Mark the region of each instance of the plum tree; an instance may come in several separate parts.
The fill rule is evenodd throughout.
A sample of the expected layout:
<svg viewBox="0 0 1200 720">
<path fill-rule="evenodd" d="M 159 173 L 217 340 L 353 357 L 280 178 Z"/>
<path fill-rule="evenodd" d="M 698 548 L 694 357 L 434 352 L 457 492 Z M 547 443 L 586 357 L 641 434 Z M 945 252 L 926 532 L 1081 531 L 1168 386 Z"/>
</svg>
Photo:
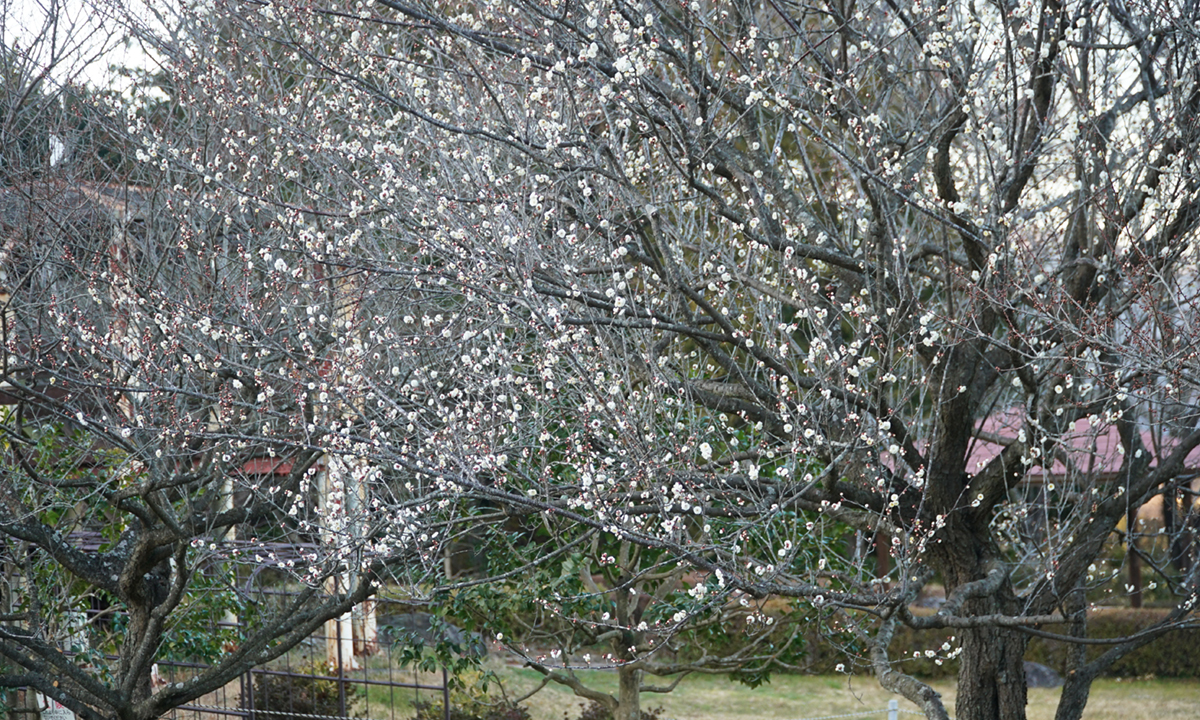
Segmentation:
<svg viewBox="0 0 1200 720">
<path fill-rule="evenodd" d="M 1187 3 L 996 2 L 583 2 L 382 2 L 335 9 L 304 3 L 170 7 L 151 23 L 126 12 L 126 26 L 160 53 L 179 105 L 169 119 L 130 121 L 126 134 L 156 173 L 172 230 L 145 250 L 176 275 L 152 274 L 155 291 L 127 296 L 96 267 L 84 267 L 72 301 L 94 314 L 87 289 L 121 300 L 121 323 L 72 320 L 71 351 L 137 336 L 137 384 L 92 370 L 77 379 L 143 401 L 197 405 L 155 416 L 139 452 L 155 454 L 189 416 L 187 456 L 247 461 L 247 447 L 304 457 L 340 457 L 353 470 L 342 500 L 304 516 L 295 498 L 274 501 L 322 532 L 337 562 L 370 551 L 421 593 L 485 581 L 430 575 L 437 553 L 423 546 L 490 529 L 502 553 L 505 523 L 543 524 L 565 541 L 540 545 L 511 574 L 558 562 L 570 541 L 642 549 L 652 564 L 626 568 L 597 598 L 685 565 L 713 594 L 691 608 L 701 615 L 737 597 L 785 598 L 794 611 L 856 636 L 847 653 L 935 719 L 948 716 L 939 696 L 888 653 L 897 626 L 948 629 L 960 662 L 956 717 L 979 719 L 1024 717 L 1023 653 L 1029 636 L 1045 633 L 1076 643 L 1057 717 L 1079 718 L 1092 680 L 1125 652 L 1194 621 L 1198 571 L 1150 562 L 1176 603 L 1160 626 L 1087 657 L 1087 607 L 1125 590 L 1099 562 L 1109 536 L 1147 499 L 1184 492 L 1195 467 L 1195 241 L 1200 199 L 1195 163 L 1200 105 L 1193 10 Z M 660 653 L 635 641 L 609 658 L 631 682 L 615 703 L 621 720 L 638 717 L 637 677 Z M 908 605 L 935 578 L 948 593 L 936 616 L 914 616 Z M 131 416 L 118 405 L 105 414 L 117 437 Z M 885 569 L 865 547 L 872 541 L 891 551 Z M 617 609 L 612 630 L 638 631 Z M 22 352 L 22 369 L 54 356 Z M 68 312 L 57 294 L 43 312 Z"/>
</svg>

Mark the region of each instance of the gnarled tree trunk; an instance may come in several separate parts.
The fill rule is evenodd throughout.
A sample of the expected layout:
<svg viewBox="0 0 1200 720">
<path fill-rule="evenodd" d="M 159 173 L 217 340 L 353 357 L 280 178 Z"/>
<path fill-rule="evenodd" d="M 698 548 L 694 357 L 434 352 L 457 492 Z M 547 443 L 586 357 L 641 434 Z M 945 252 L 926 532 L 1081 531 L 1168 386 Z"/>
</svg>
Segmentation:
<svg viewBox="0 0 1200 720">
<path fill-rule="evenodd" d="M 619 683 L 618 700 L 619 704 L 617 711 L 614 716 L 614 720 L 640 720 L 641 715 L 640 706 L 640 686 L 642 673 L 640 669 L 621 666 L 618 670 Z"/>
</svg>

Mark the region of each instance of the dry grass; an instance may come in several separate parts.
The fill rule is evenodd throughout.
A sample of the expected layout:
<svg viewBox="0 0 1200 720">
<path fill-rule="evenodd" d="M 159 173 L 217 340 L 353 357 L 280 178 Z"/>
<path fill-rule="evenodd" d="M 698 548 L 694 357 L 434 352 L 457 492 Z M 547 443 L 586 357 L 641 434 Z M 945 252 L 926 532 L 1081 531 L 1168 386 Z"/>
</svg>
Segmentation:
<svg viewBox="0 0 1200 720">
<path fill-rule="evenodd" d="M 883 709 L 894 696 L 883 690 L 869 677 L 823 676 L 777 676 L 769 684 L 753 690 L 720 676 L 693 676 L 685 679 L 672 694 L 643 696 L 643 707 L 664 707 L 664 717 L 679 720 L 744 720 L 757 717 L 763 720 L 791 720 Z M 1176 680 L 1143 680 L 1127 681 L 1101 680 L 1095 684 L 1084 716 L 1085 720 L 1194 720 L 1200 716 L 1200 682 Z M 549 686 L 527 702 L 534 720 L 560 720 L 577 718 L 584 703 L 568 691 Z M 1028 720 L 1052 720 L 1061 690 L 1030 690 Z M 497 670 L 509 693 L 533 688 L 538 676 L 530 670 Z M 615 690 L 615 674 L 596 671 L 581 674 L 588 685 L 610 692 Z M 952 715 L 955 691 L 951 680 L 934 682 Z M 900 709 L 916 711 L 916 706 L 900 697 Z M 886 719 L 886 711 L 875 717 Z"/>
</svg>

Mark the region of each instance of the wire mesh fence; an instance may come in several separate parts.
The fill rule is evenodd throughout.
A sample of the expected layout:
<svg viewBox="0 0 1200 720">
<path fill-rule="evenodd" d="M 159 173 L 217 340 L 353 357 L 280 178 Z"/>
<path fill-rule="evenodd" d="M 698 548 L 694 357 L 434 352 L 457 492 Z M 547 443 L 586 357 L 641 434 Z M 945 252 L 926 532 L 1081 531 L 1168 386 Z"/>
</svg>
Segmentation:
<svg viewBox="0 0 1200 720">
<path fill-rule="evenodd" d="M 338 720 L 346 718 L 377 720 L 394 720 L 411 716 L 411 708 L 422 702 L 441 701 L 445 716 L 449 718 L 448 679 L 445 669 L 432 675 L 410 668 L 402 668 L 392 656 L 393 646 L 383 644 L 376 654 L 332 664 L 328 663 L 324 645 L 337 643 L 340 638 L 314 635 L 301 646 L 270 664 L 253 668 L 218 690 L 175 709 L 167 716 L 172 720 L 217 720 L 230 716 L 255 720 Z M 156 681 L 165 684 L 182 682 L 206 668 L 203 664 L 172 661 L 158 663 Z"/>
<path fill-rule="evenodd" d="M 450 718 L 448 673 L 445 668 L 433 671 L 417 669 L 412 646 L 414 641 L 434 645 L 450 631 L 453 640 L 462 640 L 461 630 L 429 621 L 430 615 L 409 611 L 383 616 L 391 625 L 376 625 L 375 616 L 378 600 L 364 608 L 357 608 L 352 615 L 331 621 L 279 657 L 241 673 L 236 680 L 170 711 L 164 717 L 174 720 L 221 720 L 232 717 L 254 720 L 395 720 L 412 717 L 414 707 L 440 705 L 441 715 Z M 247 625 L 228 613 L 219 620 L 189 630 L 194 641 L 160 650 L 150 678 L 155 689 L 183 683 L 220 664 L 221 657 L 237 650 L 238 639 L 246 637 Z M 72 640 L 72 656 L 88 653 L 88 662 L 115 662 L 123 619 L 120 614 L 101 608 L 79 618 L 79 637 Z M 14 720 L 73 720 L 74 714 L 62 707 L 62 719 L 30 689 L 23 689 L 4 705 L 11 705 L 7 714 Z M 293 593 L 280 590 L 260 590 L 254 593 L 255 612 L 261 615 L 284 612 Z"/>
</svg>

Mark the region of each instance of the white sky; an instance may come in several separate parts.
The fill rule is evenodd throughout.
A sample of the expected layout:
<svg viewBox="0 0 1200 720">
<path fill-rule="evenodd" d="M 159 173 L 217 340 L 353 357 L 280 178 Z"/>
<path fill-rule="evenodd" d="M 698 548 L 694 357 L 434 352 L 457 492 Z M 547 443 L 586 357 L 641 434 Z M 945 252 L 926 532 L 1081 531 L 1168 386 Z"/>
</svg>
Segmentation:
<svg viewBox="0 0 1200 720">
<path fill-rule="evenodd" d="M 0 0 L 0 37 L 8 48 L 17 48 L 22 55 L 31 56 L 38 68 L 52 66 L 51 75 L 58 83 L 79 82 L 96 87 L 125 86 L 110 71 L 110 66 L 147 67 L 153 63 L 137 43 L 124 41 L 123 30 L 113 18 L 113 8 L 127 9 L 130 3 L 119 0 L 16 0 Z"/>
</svg>

